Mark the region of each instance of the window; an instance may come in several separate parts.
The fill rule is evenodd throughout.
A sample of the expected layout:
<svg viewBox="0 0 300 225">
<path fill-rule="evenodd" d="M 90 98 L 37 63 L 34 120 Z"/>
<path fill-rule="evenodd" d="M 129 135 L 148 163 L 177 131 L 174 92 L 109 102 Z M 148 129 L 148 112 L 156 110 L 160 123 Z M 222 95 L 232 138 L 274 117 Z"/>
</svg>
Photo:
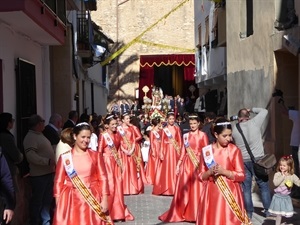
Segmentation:
<svg viewBox="0 0 300 225">
<path fill-rule="evenodd" d="M 205 20 L 205 43 L 204 44 L 208 45 L 209 41 L 209 34 L 210 36 L 209 27 L 209 17 L 207 16 Z"/>
<path fill-rule="evenodd" d="M 253 0 L 241 0 L 240 3 L 240 38 L 245 38 L 250 36 L 253 35 Z"/>
<path fill-rule="evenodd" d="M 198 47 L 199 45 L 201 49 L 202 41 L 202 31 L 201 24 L 199 24 L 198 27 Z"/>
</svg>

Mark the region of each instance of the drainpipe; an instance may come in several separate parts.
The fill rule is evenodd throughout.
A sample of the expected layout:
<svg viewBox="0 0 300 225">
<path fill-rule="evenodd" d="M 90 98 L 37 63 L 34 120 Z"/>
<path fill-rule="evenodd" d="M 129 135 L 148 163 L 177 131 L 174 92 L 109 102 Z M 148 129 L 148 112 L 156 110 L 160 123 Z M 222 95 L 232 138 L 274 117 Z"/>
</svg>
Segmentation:
<svg viewBox="0 0 300 225">
<path fill-rule="evenodd" d="M 119 44 L 119 17 L 118 6 L 119 8 L 118 0 L 116 0 L 116 41 L 118 46 Z M 119 92 L 120 88 L 119 77 L 119 58 L 117 55 L 116 60 L 116 68 L 117 84 L 117 99 L 120 100 Z"/>
</svg>

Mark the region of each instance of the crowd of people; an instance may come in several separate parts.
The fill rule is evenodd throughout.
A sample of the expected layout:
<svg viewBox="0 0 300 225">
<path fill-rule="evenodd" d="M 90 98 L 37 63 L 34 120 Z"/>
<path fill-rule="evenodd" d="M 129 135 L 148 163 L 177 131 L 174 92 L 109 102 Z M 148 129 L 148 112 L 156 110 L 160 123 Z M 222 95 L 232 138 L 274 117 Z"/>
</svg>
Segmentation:
<svg viewBox="0 0 300 225">
<path fill-rule="evenodd" d="M 203 122 L 196 113 L 178 112 L 171 110 L 162 117 L 152 117 L 148 114 L 141 114 L 138 105 L 130 107 L 122 103 L 117 107 L 112 107 L 110 112 L 103 116 L 83 114 L 79 116 L 76 111 L 71 111 L 65 124 L 61 115 L 53 114 L 45 127 L 45 120 L 39 115 L 32 115 L 28 120 L 29 130 L 23 141 L 24 155 L 16 146 L 13 135 L 9 131 L 13 126 L 14 120 L 10 113 L 0 113 L 0 143 L 5 160 L 0 152 L 1 173 L 8 174 L 1 179 L 1 193 L 5 200 L 5 207 L 3 218 L 7 222 L 18 223 L 14 221 L 14 212 L 21 200 L 18 194 L 17 164 L 25 158 L 28 162 L 31 197 L 29 204 L 29 225 L 48 225 L 52 224 L 67 225 L 113 224 L 117 221 L 130 221 L 136 219 L 124 202 L 124 195 L 143 195 L 145 185 L 153 185 L 152 195 L 173 196 L 170 208 L 157 218 L 164 222 L 192 222 L 198 225 L 231 224 L 251 224 L 252 215 L 254 210 L 251 195 L 253 177 L 259 187 L 266 216 L 276 216 L 276 225 L 281 223 L 281 216 L 288 217 L 294 215 L 290 195 L 293 184 L 300 186 L 300 180 L 294 173 L 294 158 L 285 156 L 281 158 L 274 178 L 275 194 L 272 199 L 267 177 L 260 177 L 255 174 L 253 165 L 242 138 L 235 125 L 223 117 L 218 117 L 212 112 L 205 113 L 205 118 Z M 255 159 L 261 158 L 264 154 L 261 127 L 269 112 L 264 108 L 243 109 L 238 112 L 238 123 L 248 142 Z M 251 120 L 250 113 L 256 114 Z"/>
</svg>

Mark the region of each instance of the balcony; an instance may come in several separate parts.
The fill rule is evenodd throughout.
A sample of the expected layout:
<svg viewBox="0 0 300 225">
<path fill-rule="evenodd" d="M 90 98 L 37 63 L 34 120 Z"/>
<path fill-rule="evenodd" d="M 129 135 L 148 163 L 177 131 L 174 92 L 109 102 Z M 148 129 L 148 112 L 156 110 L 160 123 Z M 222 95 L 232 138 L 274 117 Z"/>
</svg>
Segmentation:
<svg viewBox="0 0 300 225">
<path fill-rule="evenodd" d="M 0 21 L 4 22 L 9 26 L 15 31 L 27 36 L 31 39 L 43 45 L 60 45 L 64 43 L 66 28 L 65 24 L 66 20 L 65 14 L 66 10 L 65 5 L 65 0 L 49 0 L 45 1 L 37 0 L 12 0 L 8 1 L 2 1 L 0 4 Z"/>
<path fill-rule="evenodd" d="M 219 48 L 215 48 L 211 49 L 211 51 L 207 53 L 207 62 L 208 60 L 207 67 L 207 74 L 205 75 L 201 75 L 201 70 L 199 69 L 195 78 L 195 81 L 199 88 L 200 87 L 207 87 L 224 83 L 227 79 L 227 72 L 226 51 L 226 47 L 217 47 Z"/>
<path fill-rule="evenodd" d="M 95 0 L 84 0 L 86 10 L 95 11 L 97 10 L 97 1 Z"/>
<path fill-rule="evenodd" d="M 93 65 L 96 59 L 97 62 L 102 61 L 106 54 L 109 50 L 109 45 L 114 43 L 113 40 L 108 37 L 101 31 L 101 27 L 96 24 L 90 20 L 89 12 L 85 11 L 77 12 L 77 45 L 78 55 L 82 58 L 82 62 L 84 66 L 89 67 Z"/>
</svg>

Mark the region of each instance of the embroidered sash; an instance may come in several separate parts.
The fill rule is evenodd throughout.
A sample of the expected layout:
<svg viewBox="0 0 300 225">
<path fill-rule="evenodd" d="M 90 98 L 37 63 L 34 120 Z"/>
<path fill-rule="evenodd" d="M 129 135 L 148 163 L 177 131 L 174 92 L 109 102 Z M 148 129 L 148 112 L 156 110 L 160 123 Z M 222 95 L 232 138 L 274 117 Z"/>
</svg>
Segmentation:
<svg viewBox="0 0 300 225">
<path fill-rule="evenodd" d="M 116 148 L 108 132 L 104 132 L 103 135 L 108 145 L 115 160 L 117 164 L 120 168 L 121 169 L 121 173 L 123 172 L 122 163 L 121 159 L 120 158 Z"/>
<path fill-rule="evenodd" d="M 79 177 L 75 171 L 72 159 L 71 151 L 67 151 L 69 152 L 64 153 L 61 155 L 66 173 L 69 177 L 74 185 L 78 190 L 81 194 L 85 200 L 92 209 L 100 218 L 102 220 L 107 223 L 105 224 L 108 225 L 112 225 L 111 218 L 102 211 L 100 203 L 97 200 L 92 194 Z"/>
<path fill-rule="evenodd" d="M 188 141 L 189 133 L 185 133 L 183 136 L 184 145 L 187 151 L 189 157 L 196 169 L 200 168 L 199 167 L 199 163 L 200 163 L 196 155 L 190 146 Z"/>
<path fill-rule="evenodd" d="M 117 129 L 125 143 L 126 143 L 128 150 L 129 151 L 131 150 L 132 146 L 127 138 L 125 134 L 125 132 L 122 126 L 117 126 Z"/>
<path fill-rule="evenodd" d="M 125 132 L 122 126 L 117 126 L 117 129 L 127 146 L 129 152 L 130 151 L 131 151 L 132 146 L 131 144 L 127 138 L 125 134 Z M 141 158 L 137 156 L 134 153 L 130 156 L 132 156 L 135 162 L 137 167 L 137 170 L 139 173 L 140 169 Z"/>
<path fill-rule="evenodd" d="M 231 190 L 228 185 L 224 179 L 224 177 L 220 175 L 217 175 L 214 180 L 217 186 L 221 192 L 227 204 L 230 208 L 236 217 L 240 220 L 242 224 L 246 225 L 250 225 L 252 224 L 245 210 L 243 212 L 237 202 Z M 202 148 L 202 149 L 204 160 L 206 164 L 207 167 L 210 168 L 217 164 L 215 163 L 213 157 L 212 148 L 212 144 Z"/>
<path fill-rule="evenodd" d="M 179 156 L 180 154 L 180 149 L 177 142 L 173 137 L 171 133 L 167 127 L 166 127 L 163 129 L 165 133 L 171 142 L 176 151 Z"/>
</svg>

